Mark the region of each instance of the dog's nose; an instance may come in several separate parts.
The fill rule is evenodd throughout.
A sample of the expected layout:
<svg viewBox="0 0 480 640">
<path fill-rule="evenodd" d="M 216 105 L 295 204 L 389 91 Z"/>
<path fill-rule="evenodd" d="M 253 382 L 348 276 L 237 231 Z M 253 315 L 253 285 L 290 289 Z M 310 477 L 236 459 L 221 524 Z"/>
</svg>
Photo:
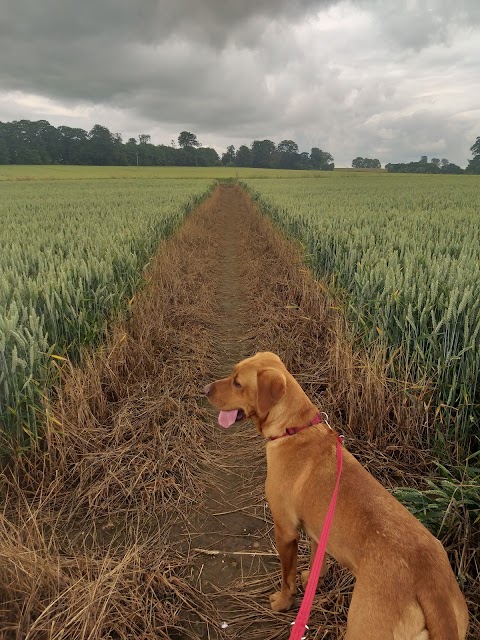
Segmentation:
<svg viewBox="0 0 480 640">
<path fill-rule="evenodd" d="M 209 384 L 204 387 L 204 392 L 206 396 L 210 396 L 208 395 L 210 394 L 212 385 L 210 384 Z"/>
</svg>

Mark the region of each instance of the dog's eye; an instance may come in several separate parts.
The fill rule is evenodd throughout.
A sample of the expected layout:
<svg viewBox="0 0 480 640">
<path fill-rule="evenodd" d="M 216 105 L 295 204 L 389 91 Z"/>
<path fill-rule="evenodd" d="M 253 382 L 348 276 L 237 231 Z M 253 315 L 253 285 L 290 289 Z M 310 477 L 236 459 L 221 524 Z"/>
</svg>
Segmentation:
<svg viewBox="0 0 480 640">
<path fill-rule="evenodd" d="M 233 385 L 238 388 L 242 387 L 241 386 L 240 382 L 235 378 L 233 381 Z"/>
</svg>

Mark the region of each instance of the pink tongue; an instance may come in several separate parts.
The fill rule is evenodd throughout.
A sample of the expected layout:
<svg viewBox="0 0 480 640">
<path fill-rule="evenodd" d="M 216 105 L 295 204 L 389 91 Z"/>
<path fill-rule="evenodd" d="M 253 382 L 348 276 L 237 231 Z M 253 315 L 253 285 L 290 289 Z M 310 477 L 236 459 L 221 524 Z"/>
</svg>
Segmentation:
<svg viewBox="0 0 480 640">
<path fill-rule="evenodd" d="M 220 411 L 218 418 L 218 422 L 222 427 L 227 428 L 234 424 L 237 418 L 238 410 L 233 410 L 231 411 Z"/>
</svg>

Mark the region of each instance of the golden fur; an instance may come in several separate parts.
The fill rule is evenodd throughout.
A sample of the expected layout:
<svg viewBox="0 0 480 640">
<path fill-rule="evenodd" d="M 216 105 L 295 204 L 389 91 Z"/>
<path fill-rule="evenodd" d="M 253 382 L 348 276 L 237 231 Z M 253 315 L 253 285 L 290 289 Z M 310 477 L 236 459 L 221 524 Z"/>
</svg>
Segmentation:
<svg viewBox="0 0 480 640">
<path fill-rule="evenodd" d="M 356 579 L 349 612 L 345 640 L 464 640 L 469 622 L 466 604 L 441 543 L 347 451 L 343 448 L 343 469 L 335 515 L 326 551 L 354 574 Z M 205 391 L 211 403 L 221 411 L 242 410 L 241 416 L 252 420 L 260 434 L 265 436 L 267 464 L 266 495 L 274 519 L 276 544 L 281 563 L 282 579 L 281 590 L 269 596 L 273 611 L 286 611 L 293 605 L 296 588 L 297 543 L 298 530 L 302 528 L 310 536 L 314 555 L 335 482 L 336 474 L 336 434 L 325 424 L 315 425 L 292 436 L 273 440 L 269 438 L 285 434 L 287 427 L 307 425 L 318 411 L 277 356 L 268 352 L 262 352 L 237 364 L 230 375 L 207 386 Z M 309 571 L 304 571 L 301 577 L 302 585 L 306 584 Z M 324 561 L 322 576 L 327 572 Z"/>
</svg>

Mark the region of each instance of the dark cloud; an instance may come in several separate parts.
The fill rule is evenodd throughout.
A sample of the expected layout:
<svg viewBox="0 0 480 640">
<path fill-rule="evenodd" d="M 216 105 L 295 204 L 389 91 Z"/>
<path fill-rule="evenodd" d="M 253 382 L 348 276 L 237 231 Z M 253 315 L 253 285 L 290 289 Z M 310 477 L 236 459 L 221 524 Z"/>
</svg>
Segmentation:
<svg viewBox="0 0 480 640">
<path fill-rule="evenodd" d="M 166 142 L 185 126 L 210 143 L 224 146 L 266 137 L 276 140 L 293 137 L 306 148 L 319 145 L 331 151 L 342 164 L 359 155 L 381 156 L 382 161 L 402 160 L 420 144 L 427 155 L 444 145 L 452 160 L 465 164 L 478 120 L 478 78 L 480 74 L 480 2 L 476 0 L 409 0 L 401 4 L 392 0 L 161 0 L 81 0 L 3 0 L 0 18 L 0 120 L 16 117 L 45 117 L 57 125 L 69 121 L 88 129 L 97 121 L 129 136 L 142 130 L 158 136 L 157 142 Z"/>
<path fill-rule="evenodd" d="M 148 44 L 162 42 L 173 34 L 189 39 L 212 43 L 220 48 L 231 39 L 248 42 L 250 38 L 247 32 L 256 22 L 264 23 L 273 20 L 297 21 L 331 4 L 334 0 L 209 0 L 138 0 L 83 0 L 79 2 L 51 0 L 5 0 L 2 4 L 2 21 L 0 25 L 0 37 L 14 36 L 20 39 L 49 37 L 62 44 L 78 39 L 85 40 L 104 37 L 107 41 L 113 38 L 122 37 L 128 42 L 142 42 Z"/>
<path fill-rule="evenodd" d="M 78 2 L 51 0 L 3 0 L 0 21 L 0 81 L 3 88 L 18 90 L 34 90 L 44 94 L 66 98 L 104 101 L 121 93 L 140 91 L 146 82 L 164 83 L 168 91 L 201 83 L 207 66 L 215 65 L 215 58 L 228 47 L 256 49 L 259 40 L 272 22 L 285 21 L 294 23 L 330 4 L 329 0 L 241 0 L 165 0 L 161 1 L 145 0 L 84 0 Z"/>
</svg>

